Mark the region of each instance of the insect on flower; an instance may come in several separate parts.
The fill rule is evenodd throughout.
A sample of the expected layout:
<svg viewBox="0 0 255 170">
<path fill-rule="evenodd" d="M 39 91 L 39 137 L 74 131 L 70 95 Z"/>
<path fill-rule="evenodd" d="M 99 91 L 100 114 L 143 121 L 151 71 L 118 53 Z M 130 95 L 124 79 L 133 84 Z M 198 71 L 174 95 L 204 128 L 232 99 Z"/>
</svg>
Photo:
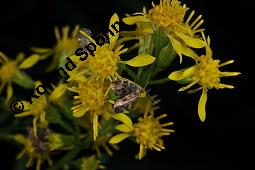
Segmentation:
<svg viewBox="0 0 255 170">
<path fill-rule="evenodd" d="M 114 104 L 114 111 L 115 113 L 119 113 L 124 112 L 124 110 L 131 107 L 138 97 L 143 97 L 145 92 L 143 88 L 130 81 L 126 80 L 117 80 L 112 82 L 111 87 L 114 93 L 117 94 L 118 98 L 117 100 Z"/>
<path fill-rule="evenodd" d="M 86 38 L 83 34 L 79 33 L 78 38 L 80 48 L 87 49 L 85 48 L 86 46 L 87 45 L 91 42 L 87 39 L 89 38 Z M 84 32 L 90 36 L 92 36 L 93 35 L 90 29 L 86 28 L 81 28 L 80 30 Z"/>
</svg>

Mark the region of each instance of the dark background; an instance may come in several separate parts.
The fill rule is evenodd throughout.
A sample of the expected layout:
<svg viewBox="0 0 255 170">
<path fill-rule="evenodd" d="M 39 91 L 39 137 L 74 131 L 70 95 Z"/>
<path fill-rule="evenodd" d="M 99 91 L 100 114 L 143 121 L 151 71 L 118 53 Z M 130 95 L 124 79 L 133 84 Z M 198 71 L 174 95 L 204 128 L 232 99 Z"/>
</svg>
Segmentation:
<svg viewBox="0 0 255 170">
<path fill-rule="evenodd" d="M 199 0 L 195 0 L 191 1 L 183 0 L 191 9 L 195 9 L 198 14 L 203 14 L 205 21 L 206 33 L 210 35 L 215 58 L 220 58 L 223 62 L 231 59 L 235 59 L 235 63 L 225 67 L 226 71 L 239 71 L 243 74 L 237 77 L 227 78 L 222 81 L 232 84 L 236 87 L 234 90 L 211 90 L 208 95 L 207 110 L 207 118 L 204 124 L 200 122 L 197 115 L 197 106 L 200 94 L 198 93 L 191 95 L 184 93 L 178 93 L 177 90 L 180 86 L 172 82 L 166 84 L 161 86 L 154 86 L 152 92 L 157 93 L 162 100 L 161 105 L 161 113 L 168 113 L 170 119 L 175 122 L 174 128 L 177 132 L 170 137 L 165 138 L 166 151 L 158 152 L 148 152 L 147 156 L 141 161 L 135 160 L 134 156 L 138 151 L 138 145 L 122 142 L 120 151 L 115 153 L 110 163 L 106 165 L 108 169 L 116 170 L 145 169 L 197 170 L 218 169 L 253 169 L 254 155 L 253 149 L 254 143 L 251 138 L 254 136 L 254 125 L 252 117 L 254 113 L 253 81 L 254 45 L 254 29 L 252 25 L 253 20 L 252 15 L 254 8 L 249 1 L 229 1 L 213 0 L 209 1 Z M 29 54 L 30 46 L 51 47 L 55 44 L 55 40 L 53 28 L 56 26 L 70 25 L 73 29 L 75 24 L 79 24 L 83 27 L 87 27 L 96 32 L 103 32 L 107 29 L 109 20 L 113 13 L 117 12 L 121 18 L 126 13 L 132 13 L 137 11 L 141 11 L 143 5 L 150 7 L 150 0 L 109 0 L 105 1 L 93 0 L 88 1 L 82 0 L 75 1 L 53 0 L 27 0 L 23 1 L 12 1 L 0 2 L 0 50 L 5 52 L 9 56 L 16 56 L 17 52 L 23 51 Z M 11 170 L 15 160 L 16 151 L 9 143 L 0 141 L 0 170 Z M 38 74 L 34 71 L 33 75 Z M 159 1 L 155 1 L 157 5 Z"/>
</svg>

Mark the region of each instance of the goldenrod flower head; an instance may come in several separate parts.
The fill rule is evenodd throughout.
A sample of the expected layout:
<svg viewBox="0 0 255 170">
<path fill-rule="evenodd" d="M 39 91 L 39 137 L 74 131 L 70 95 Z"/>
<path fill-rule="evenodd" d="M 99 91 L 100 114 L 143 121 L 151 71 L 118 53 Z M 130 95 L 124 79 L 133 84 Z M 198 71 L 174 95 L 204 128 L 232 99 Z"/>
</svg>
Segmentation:
<svg viewBox="0 0 255 170">
<path fill-rule="evenodd" d="M 115 51 L 111 48 L 110 44 L 105 44 L 102 46 L 98 46 L 95 52 L 94 51 L 95 56 L 94 57 L 90 56 L 87 60 L 88 67 L 96 76 L 101 78 L 102 79 L 106 79 L 109 77 L 114 77 L 117 71 L 118 67 L 117 65 L 119 60 L 120 60 L 120 56 L 119 55 L 125 51 L 119 51 L 115 50 Z"/>
<path fill-rule="evenodd" d="M 17 67 L 17 63 L 15 61 L 9 60 L 10 61 L 6 61 L 1 67 L 0 70 L 1 78 L 1 82 L 7 81 L 11 80 L 11 79 L 14 75 L 16 71 Z"/>
<path fill-rule="evenodd" d="M 193 58 L 195 54 L 191 48 L 202 48 L 206 45 L 200 38 L 200 37 L 195 34 L 202 31 L 205 29 L 198 29 L 202 24 L 204 22 L 201 15 L 199 16 L 190 24 L 190 22 L 195 12 L 196 11 L 191 12 L 186 21 L 183 20 L 188 9 L 186 5 L 182 5 L 178 0 L 161 0 L 159 5 L 152 4 L 152 10 L 151 8 L 147 14 L 145 7 L 142 13 L 136 13 L 142 16 L 130 16 L 123 19 L 123 22 L 129 25 L 151 23 L 151 27 L 155 29 L 163 30 L 171 42 L 174 49 L 180 58 L 180 62 L 182 62 L 182 55 L 188 56 Z"/>
<path fill-rule="evenodd" d="M 1 94 L 2 90 L 7 83 L 7 95 L 6 102 L 8 102 L 12 96 L 13 92 L 12 85 L 13 79 L 21 79 L 23 78 L 21 73 L 20 70 L 27 69 L 31 67 L 39 61 L 39 55 L 32 55 L 23 60 L 25 56 L 24 53 L 19 53 L 16 58 L 15 60 L 12 60 L 7 57 L 4 53 L 0 51 L 0 92 Z"/>
<path fill-rule="evenodd" d="M 62 37 L 61 37 L 59 29 L 56 26 L 54 29 L 55 36 L 57 40 L 57 43 L 54 48 L 54 52 L 57 54 L 65 53 L 70 54 L 74 52 L 78 46 L 78 42 L 79 44 L 77 37 L 79 29 L 79 26 L 76 25 L 74 30 L 72 32 L 70 38 L 69 35 L 70 28 L 71 27 L 67 26 L 62 27 Z"/>
<path fill-rule="evenodd" d="M 84 35 L 89 41 L 95 45 L 96 45 L 96 50 L 94 51 L 94 55 L 93 57 L 90 53 L 86 61 L 86 66 L 87 68 L 85 72 L 89 72 L 98 79 L 104 80 L 107 79 L 112 79 L 110 78 L 116 79 L 117 75 L 118 63 L 126 64 L 135 67 L 140 67 L 148 65 L 154 62 L 155 58 L 154 57 L 147 54 L 142 54 L 135 57 L 127 61 L 121 61 L 120 59 L 120 55 L 126 52 L 128 48 L 122 49 L 124 45 L 122 45 L 116 46 L 116 42 L 119 36 L 119 32 L 115 30 L 114 32 L 114 36 L 109 33 L 109 43 L 105 43 L 105 44 L 101 46 L 97 45 L 96 41 L 84 32 L 80 30 L 80 33 Z M 112 29 L 111 27 L 114 23 L 119 22 L 119 18 L 117 14 L 115 14 L 110 18 L 109 30 L 113 30 Z M 119 30 L 119 26 L 116 25 L 115 29 Z"/>
<path fill-rule="evenodd" d="M 64 145 L 64 143 L 61 138 L 61 135 L 59 134 L 53 133 L 55 134 L 50 134 L 47 138 L 48 141 L 47 142 L 48 146 L 50 151 L 57 150 L 63 147 Z"/>
<path fill-rule="evenodd" d="M 108 135 L 104 135 L 98 136 L 94 143 L 94 145 L 96 152 L 99 158 L 100 156 L 101 158 L 102 154 L 100 148 L 103 148 L 108 155 L 111 156 L 113 155 L 113 153 L 111 149 L 111 147 L 116 150 L 118 150 L 119 149 L 117 145 L 113 144 L 108 145 L 110 144 L 108 142 L 111 136 L 109 133 Z"/>
<path fill-rule="evenodd" d="M 101 161 L 97 160 L 95 155 L 92 155 L 92 156 L 84 158 L 82 158 L 81 163 L 81 165 L 80 170 L 92 170 L 105 169 L 105 166 L 101 165 Z"/>
<path fill-rule="evenodd" d="M 34 47 L 33 46 L 32 51 L 41 55 L 40 59 L 45 59 L 49 57 L 51 55 L 53 55 L 53 60 L 47 69 L 47 71 L 51 71 L 57 67 L 59 65 L 58 64 L 62 63 L 65 58 L 70 56 L 70 55 L 74 54 L 74 52 L 78 47 L 79 44 L 78 37 L 79 26 L 77 24 L 69 37 L 70 28 L 69 26 L 65 26 L 61 28 L 62 33 L 62 37 L 60 31 L 61 30 L 57 27 L 54 28 L 54 30 L 55 36 L 57 41 L 55 46 L 52 48 L 42 48 Z"/>
<path fill-rule="evenodd" d="M 227 85 L 220 82 L 220 77 L 236 76 L 240 74 L 239 72 L 222 72 L 218 69 L 221 67 L 230 64 L 234 62 L 234 60 L 231 60 L 224 63 L 220 64 L 220 60 L 214 60 L 212 57 L 212 51 L 210 47 L 210 39 L 208 35 L 207 42 L 206 41 L 205 37 L 203 34 L 204 40 L 207 43 L 206 48 L 206 54 L 199 57 L 194 58 L 197 64 L 184 70 L 176 71 L 172 73 L 169 75 L 169 79 L 177 81 L 190 77 L 192 79 L 189 81 L 189 85 L 180 89 L 179 90 L 179 91 L 183 91 L 188 89 L 194 85 L 198 83 L 201 87 L 198 88 L 194 90 L 190 90 L 189 93 L 192 93 L 201 90 L 203 91 L 199 101 L 198 110 L 198 114 L 202 122 L 203 121 L 205 120 L 206 114 L 205 108 L 207 97 L 207 93 L 208 89 L 217 88 L 215 89 L 231 88 L 229 89 L 235 88 L 231 85 Z"/>
<path fill-rule="evenodd" d="M 33 98 L 31 99 L 32 103 L 31 103 L 27 101 L 22 101 L 22 102 L 24 106 L 24 110 L 22 113 L 16 114 L 15 113 L 15 117 L 20 117 L 31 116 L 35 117 L 33 119 L 33 125 L 35 136 L 37 136 L 37 127 L 45 128 L 48 124 L 48 122 L 46 119 L 46 111 L 45 111 L 48 104 L 48 101 L 46 95 L 43 95 L 38 98 Z M 38 81 L 36 82 L 35 83 L 35 87 L 39 87 L 37 86 L 41 84 L 42 83 Z M 39 120 L 39 125 L 38 123 Z M 36 91 L 35 92 L 36 94 Z"/>
<path fill-rule="evenodd" d="M 146 149 L 161 151 L 163 149 L 165 149 L 163 145 L 162 135 L 163 136 L 168 135 L 172 132 L 174 132 L 174 130 L 168 129 L 163 127 L 173 125 L 173 122 L 163 123 L 165 124 L 160 124 L 159 120 L 167 116 L 168 115 L 164 114 L 156 118 L 154 116 L 153 110 L 152 103 L 148 102 L 146 106 L 146 107 L 143 118 L 141 116 L 138 120 L 140 121 L 137 123 L 133 124 L 130 118 L 122 113 L 111 116 L 115 119 L 123 122 L 123 124 L 116 126 L 116 129 L 123 132 L 123 133 L 117 135 L 111 138 L 109 142 L 113 144 L 118 143 L 123 140 L 131 136 L 133 136 L 138 144 L 140 144 L 140 148 L 138 156 L 139 159 L 141 159 L 145 156 L 146 152 Z"/>
<path fill-rule="evenodd" d="M 152 150 L 154 149 L 158 151 L 160 151 L 165 148 L 163 145 L 163 143 L 162 136 L 169 135 L 171 134 L 169 133 L 174 131 L 163 127 L 171 125 L 173 124 L 173 122 L 169 122 L 164 124 L 160 124 L 159 119 L 160 119 L 166 116 L 166 114 L 164 115 L 162 115 L 157 118 L 155 118 L 151 115 L 148 116 L 143 118 L 140 118 L 138 123 L 134 124 L 134 135 L 136 139 L 137 143 L 141 144 L 140 145 L 140 149 L 138 157 L 139 157 L 140 160 L 145 154 L 145 150 L 148 149 Z"/>
<path fill-rule="evenodd" d="M 84 83 L 79 83 L 78 87 L 73 87 L 72 89 L 73 91 L 78 93 L 78 95 L 73 97 L 78 101 L 75 101 L 75 106 L 71 108 L 73 111 L 75 117 L 80 117 L 84 115 L 87 111 L 94 112 L 101 112 L 105 103 L 106 100 L 104 95 L 105 89 L 105 87 L 103 87 L 101 82 L 97 80 L 93 79 L 94 80 L 83 82 Z"/>
<path fill-rule="evenodd" d="M 79 94 L 73 98 L 75 99 L 74 105 L 71 109 L 73 112 L 73 116 L 75 117 L 79 117 L 83 116 L 86 112 L 90 113 L 93 120 L 93 122 L 94 140 L 98 135 L 98 115 L 100 115 L 106 112 L 108 107 L 107 106 L 108 102 L 107 104 L 106 92 L 109 87 L 109 83 L 106 81 L 103 82 L 95 79 L 96 78 L 90 78 L 92 79 L 83 82 L 79 82 L 78 87 L 75 87 L 69 89 Z"/>
<path fill-rule="evenodd" d="M 49 156 L 49 151 L 46 144 L 44 142 L 45 137 L 48 135 L 49 131 L 46 129 L 40 129 L 38 135 L 39 133 L 38 137 L 34 136 L 34 133 L 32 129 L 30 127 L 28 137 L 23 136 L 25 135 L 19 134 L 14 135 L 14 139 L 18 142 L 24 145 L 24 149 L 17 155 L 17 159 L 20 159 L 23 155 L 27 154 L 29 158 L 29 159 L 26 165 L 27 168 L 33 166 L 34 159 L 35 161 L 36 159 L 36 170 L 40 170 L 42 162 L 43 163 L 46 158 L 51 166 L 52 162 Z"/>
<path fill-rule="evenodd" d="M 179 4 L 181 3 L 177 0 L 161 0 L 159 5 L 155 5 L 152 2 L 153 8 L 149 10 L 148 17 L 151 21 L 152 20 L 157 23 L 158 26 L 165 28 L 165 29 L 170 31 L 172 30 L 179 29 L 181 24 L 183 23 L 183 19 L 187 10 L 188 10 L 185 5 L 183 6 Z"/>
<path fill-rule="evenodd" d="M 53 132 L 51 133 L 47 136 L 47 140 L 46 142 L 48 147 L 50 151 L 57 150 L 65 150 L 73 148 L 72 142 L 75 140 L 73 136 L 66 135 Z"/>
</svg>

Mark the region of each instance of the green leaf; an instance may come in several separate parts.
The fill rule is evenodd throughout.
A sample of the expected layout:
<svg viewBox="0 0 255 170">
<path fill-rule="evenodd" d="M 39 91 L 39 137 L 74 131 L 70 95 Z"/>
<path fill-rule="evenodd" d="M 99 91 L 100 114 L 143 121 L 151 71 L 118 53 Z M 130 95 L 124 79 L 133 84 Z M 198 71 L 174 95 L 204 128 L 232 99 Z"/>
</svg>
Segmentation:
<svg viewBox="0 0 255 170">
<path fill-rule="evenodd" d="M 166 69 L 175 58 L 177 55 L 173 48 L 172 44 L 171 43 L 170 41 L 160 52 L 158 59 L 158 60 L 155 72 L 157 73 L 164 70 L 165 69 Z"/>
<path fill-rule="evenodd" d="M 25 72 L 17 70 L 15 75 L 13 79 L 13 82 L 26 89 L 30 89 L 34 87 L 34 82 Z"/>
<path fill-rule="evenodd" d="M 158 29 L 153 33 L 152 38 L 153 36 L 153 43 L 155 50 L 155 57 L 157 58 L 162 48 L 163 48 L 168 44 L 170 40 L 169 39 L 166 35 L 164 31 L 160 29 Z"/>
<path fill-rule="evenodd" d="M 50 123 L 57 124 L 61 124 L 62 123 L 62 119 L 60 114 L 52 107 L 49 107 L 49 111 L 47 115 L 47 119 Z"/>
</svg>

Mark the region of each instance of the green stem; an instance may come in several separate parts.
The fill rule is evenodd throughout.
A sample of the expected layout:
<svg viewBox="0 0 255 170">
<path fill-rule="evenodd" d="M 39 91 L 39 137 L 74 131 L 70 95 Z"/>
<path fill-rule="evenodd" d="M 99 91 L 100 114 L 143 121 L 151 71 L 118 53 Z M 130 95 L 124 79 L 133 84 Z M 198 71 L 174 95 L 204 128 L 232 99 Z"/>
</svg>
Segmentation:
<svg viewBox="0 0 255 170">
<path fill-rule="evenodd" d="M 154 85 L 166 83 L 167 82 L 171 80 L 168 78 L 162 78 L 164 79 L 160 79 L 151 81 L 150 80 L 148 84 L 150 85 Z"/>
<path fill-rule="evenodd" d="M 136 79 L 139 79 L 143 72 L 144 68 L 145 67 L 139 67 L 138 72 L 136 77 L 138 78 Z"/>
<path fill-rule="evenodd" d="M 68 105 L 69 104 L 62 106 L 61 109 L 62 112 L 65 117 L 69 120 L 70 120 L 70 121 L 74 127 L 76 132 L 78 133 L 76 134 L 80 134 L 80 130 L 78 124 L 78 122 L 74 119 L 76 118 L 72 117 L 72 112 L 71 114 L 70 109 Z"/>
<path fill-rule="evenodd" d="M 62 169 L 64 164 L 70 163 L 70 160 L 71 162 L 82 149 L 82 145 L 81 144 L 77 144 L 76 146 L 75 144 L 75 148 L 71 150 L 63 157 L 58 162 L 54 163 L 55 164 L 47 169 L 48 170 L 57 170 Z"/>
<path fill-rule="evenodd" d="M 132 77 L 133 80 L 137 80 L 135 79 L 137 78 L 135 73 L 130 69 L 126 66 L 125 65 L 124 69 L 128 74 L 128 75 Z"/>
</svg>

